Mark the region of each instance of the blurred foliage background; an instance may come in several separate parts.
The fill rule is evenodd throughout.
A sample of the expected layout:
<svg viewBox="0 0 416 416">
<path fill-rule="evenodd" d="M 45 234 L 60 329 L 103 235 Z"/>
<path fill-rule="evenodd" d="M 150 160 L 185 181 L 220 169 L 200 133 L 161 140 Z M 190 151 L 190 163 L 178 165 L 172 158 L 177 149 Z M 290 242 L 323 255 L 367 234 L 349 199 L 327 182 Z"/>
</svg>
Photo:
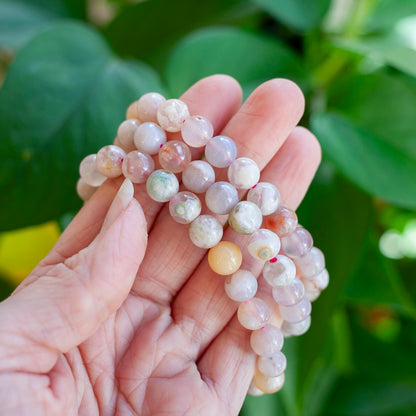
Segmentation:
<svg viewBox="0 0 416 416">
<path fill-rule="evenodd" d="M 0 296 L 5 298 L 47 252 L 81 204 L 74 191 L 80 159 L 113 140 L 128 104 L 146 91 L 158 91 L 174 98 L 201 77 L 215 73 L 228 73 L 240 81 L 247 96 L 260 82 L 273 77 L 288 77 L 301 85 L 307 100 L 306 113 L 301 123 L 311 129 L 322 143 L 324 159 L 309 192 L 298 211 L 303 224 L 316 236 L 315 244 L 325 251 L 332 284 L 313 305 L 313 324 L 310 331 L 299 338 L 287 340 L 284 350 L 288 357 L 287 381 L 282 391 L 275 395 L 247 399 L 240 415 L 411 416 L 416 412 L 416 0 L 146 0 L 0 0 L 0 225 Z"/>
</svg>

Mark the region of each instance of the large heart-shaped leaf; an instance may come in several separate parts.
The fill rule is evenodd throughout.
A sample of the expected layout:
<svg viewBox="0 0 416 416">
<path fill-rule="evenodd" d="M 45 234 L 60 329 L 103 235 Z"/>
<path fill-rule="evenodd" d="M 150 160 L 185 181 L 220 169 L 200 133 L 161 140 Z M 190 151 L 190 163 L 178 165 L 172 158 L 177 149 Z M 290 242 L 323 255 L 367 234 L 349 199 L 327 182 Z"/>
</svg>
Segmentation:
<svg viewBox="0 0 416 416">
<path fill-rule="evenodd" d="M 311 1 L 299 0 L 253 0 L 253 2 L 261 7 L 277 19 L 288 25 L 300 30 L 306 30 L 318 27 L 324 16 L 328 10 L 332 0 L 315 0 Z"/>
<path fill-rule="evenodd" d="M 12 50 L 18 49 L 36 33 L 42 29 L 62 18 L 75 17 L 84 18 L 86 11 L 85 0 L 0 0 L 0 48 L 6 48 Z"/>
<path fill-rule="evenodd" d="M 191 85 L 201 77 L 217 73 L 224 73 L 235 77 L 248 92 L 263 81 L 277 76 L 282 77 L 288 77 L 302 83 L 306 76 L 306 72 L 296 54 L 285 45 L 277 40 L 255 33 L 247 32 L 240 29 L 227 27 L 220 28 L 214 27 L 195 31 L 179 42 L 173 50 L 166 68 L 166 78 L 171 91 L 176 94 Z"/>
<path fill-rule="evenodd" d="M 340 170 L 346 176 L 355 183 L 371 194 L 403 207 L 416 208 L 416 159 L 411 155 L 404 153 L 396 147 L 375 135 L 359 128 L 344 116 L 334 113 L 322 113 L 313 115 L 311 122 L 312 128 L 322 144 L 324 153 Z"/>
<path fill-rule="evenodd" d="M 1 205 L 0 210 L 0 229 L 10 229 L 38 223 L 58 216 L 79 206 L 74 190 L 77 173 L 77 166 L 85 154 L 97 151 L 100 146 L 112 142 L 129 103 L 145 92 L 162 89 L 157 77 L 151 68 L 139 63 L 122 61 L 115 57 L 98 33 L 81 24 L 67 23 L 58 25 L 39 34 L 23 48 L 11 66 L 0 94 L 0 151 L 3 159 L 0 169 Z"/>
</svg>

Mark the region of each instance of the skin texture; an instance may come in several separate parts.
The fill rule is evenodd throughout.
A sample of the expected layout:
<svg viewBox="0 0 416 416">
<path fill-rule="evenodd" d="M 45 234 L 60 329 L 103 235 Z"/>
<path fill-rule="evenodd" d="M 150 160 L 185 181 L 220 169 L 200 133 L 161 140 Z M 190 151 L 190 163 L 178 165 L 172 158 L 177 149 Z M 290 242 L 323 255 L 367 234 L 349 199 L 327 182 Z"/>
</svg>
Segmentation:
<svg viewBox="0 0 416 416">
<path fill-rule="evenodd" d="M 228 299 L 224 292 L 224 278 L 214 274 L 207 265 L 206 250 L 194 247 L 187 236 L 188 226 L 178 224 L 170 218 L 167 205 L 150 201 L 142 185 L 135 186 L 135 197 L 129 201 L 115 196 L 122 180 L 115 179 L 107 181 L 84 206 L 51 251 L 9 298 L 0 304 L 0 415 L 138 415 L 143 416 L 238 415 L 254 371 L 254 355 L 249 346 L 249 332 L 241 327 L 235 317 L 237 303 Z M 261 180 L 273 182 L 280 190 L 283 204 L 295 209 L 301 201 L 320 162 L 320 145 L 308 130 L 296 126 L 303 114 L 304 100 L 300 89 L 290 81 L 279 79 L 268 81 L 257 88 L 241 107 L 241 87 L 229 76 L 217 75 L 200 80 L 181 97 L 189 106 L 191 114 L 201 114 L 213 122 L 215 133 L 228 135 L 236 141 L 240 156 L 253 158 L 262 170 Z M 262 264 L 244 255 L 243 265 L 258 275 Z M 226 229 L 223 238 L 243 246 L 246 238 Z M 226 171 L 218 169 L 216 180 L 225 180 Z M 169 134 L 169 140 L 180 139 L 180 134 Z M 200 156 L 201 151 L 193 149 L 193 158 Z"/>
</svg>

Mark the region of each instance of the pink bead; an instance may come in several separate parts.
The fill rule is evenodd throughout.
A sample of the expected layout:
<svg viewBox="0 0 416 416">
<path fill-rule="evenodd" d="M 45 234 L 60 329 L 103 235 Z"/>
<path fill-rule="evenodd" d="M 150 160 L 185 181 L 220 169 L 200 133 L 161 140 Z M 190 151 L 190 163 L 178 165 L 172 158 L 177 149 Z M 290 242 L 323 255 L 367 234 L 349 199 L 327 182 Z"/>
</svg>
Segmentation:
<svg viewBox="0 0 416 416">
<path fill-rule="evenodd" d="M 274 232 L 281 238 L 286 236 L 294 232 L 298 224 L 297 214 L 292 210 L 288 208 L 283 206 L 279 206 L 275 212 L 264 219 L 264 227 Z"/>
<path fill-rule="evenodd" d="M 267 323 L 270 318 L 270 311 L 266 303 L 262 300 L 255 297 L 251 299 L 240 304 L 237 312 L 237 316 L 239 321 L 242 326 L 248 329 L 253 330 L 258 329 L 262 327 Z"/>
<path fill-rule="evenodd" d="M 258 357 L 257 362 L 257 368 L 259 372 L 268 377 L 276 377 L 280 375 L 285 371 L 287 363 L 286 356 L 280 351 L 275 354 L 271 356 L 262 356 Z"/>
<path fill-rule="evenodd" d="M 265 264 L 263 268 L 263 275 L 268 284 L 273 287 L 276 286 L 284 286 L 290 284 L 296 276 L 296 268 L 294 262 L 288 257 L 283 255 L 279 255 L 267 262 Z"/>
<path fill-rule="evenodd" d="M 78 196 L 84 201 L 88 201 L 98 188 L 90 185 L 85 182 L 82 178 L 80 178 L 77 183 L 76 188 Z"/>
<path fill-rule="evenodd" d="M 310 278 L 304 278 L 304 281 L 309 281 L 313 282 L 316 287 L 322 291 L 323 290 L 328 286 L 329 282 L 329 274 L 327 270 L 328 269 L 323 269 L 321 272 Z"/>
<path fill-rule="evenodd" d="M 225 283 L 225 291 L 229 298 L 235 301 L 239 302 L 243 302 L 248 300 L 254 297 L 257 291 L 258 283 L 257 285 L 257 280 L 253 274 L 246 270 L 240 269 L 232 275 L 227 277 Z"/>
<path fill-rule="evenodd" d="M 250 338 L 250 344 L 254 352 L 260 356 L 264 356 L 268 357 L 279 352 L 283 345 L 284 338 L 282 333 L 280 329 L 272 325 L 267 324 L 263 327 L 259 329 L 253 331 Z"/>
<path fill-rule="evenodd" d="M 157 112 L 161 104 L 167 100 L 161 95 L 154 92 L 149 93 L 145 94 L 137 101 L 136 108 L 137 115 L 142 122 L 157 122 Z"/>
<path fill-rule="evenodd" d="M 146 122 L 137 127 L 134 136 L 134 143 L 137 149 L 142 152 L 147 154 L 154 155 L 160 151 L 160 147 L 166 143 L 167 139 L 166 133 L 161 127 L 156 124 L 152 122 Z"/>
<path fill-rule="evenodd" d="M 83 159 L 80 164 L 79 171 L 81 177 L 85 183 L 93 187 L 97 187 L 101 185 L 107 178 L 96 170 L 96 154 L 90 154 Z"/>
<path fill-rule="evenodd" d="M 305 256 L 311 249 L 313 245 L 313 240 L 311 235 L 304 227 L 298 226 L 292 233 L 285 237 L 281 238 L 282 248 L 285 253 L 291 257 L 298 257 Z"/>
<path fill-rule="evenodd" d="M 285 337 L 296 336 L 298 336 L 304 334 L 310 328 L 311 322 L 311 316 L 309 315 L 302 321 L 295 323 L 291 323 L 287 321 L 283 321 L 281 328 L 282 332 Z"/>
<path fill-rule="evenodd" d="M 290 306 L 295 304 L 299 302 L 303 298 L 305 293 L 305 289 L 303 283 L 296 277 L 289 285 L 283 286 L 279 286 L 273 287 L 272 291 L 273 297 L 279 305 Z"/>
<path fill-rule="evenodd" d="M 227 136 L 221 135 L 212 138 L 207 144 L 205 148 L 205 157 L 208 162 L 212 165 L 216 167 L 221 168 L 228 167 L 237 156 L 237 148 L 234 141 Z"/>
<path fill-rule="evenodd" d="M 123 175 L 134 183 L 144 183 L 153 171 L 155 167 L 153 159 L 148 155 L 144 153 L 137 151 L 132 151 L 127 154 L 123 161 L 122 166 Z"/>
<path fill-rule="evenodd" d="M 212 138 L 214 130 L 211 122 L 206 118 L 202 116 L 196 115 L 190 117 L 186 119 L 182 127 L 181 131 L 182 137 L 185 143 L 192 147 L 197 148 L 205 146 L 208 141 Z"/>
<path fill-rule="evenodd" d="M 325 259 L 323 254 L 321 250 L 313 246 L 310 251 L 303 256 L 295 258 L 294 262 L 295 262 L 297 270 L 299 275 L 303 277 L 310 278 L 321 272 L 325 267 Z"/>
<path fill-rule="evenodd" d="M 191 191 L 197 193 L 202 193 L 206 192 L 211 185 L 215 182 L 215 173 L 213 169 L 210 164 L 204 161 L 200 160 L 196 160 L 191 162 L 185 169 L 182 174 L 182 181 L 185 187 Z"/>
<path fill-rule="evenodd" d="M 269 215 L 275 212 L 279 206 L 280 200 L 280 194 L 277 188 L 273 184 L 266 182 L 259 182 L 249 190 L 247 196 L 247 200 L 253 202 L 259 207 L 261 211 L 263 216 Z"/>
<path fill-rule="evenodd" d="M 161 104 L 158 110 L 157 115 L 158 124 L 165 130 L 169 132 L 176 132 L 180 131 L 184 123 L 189 116 L 189 111 L 187 105 L 183 101 L 176 99 L 169 99 Z"/>
<path fill-rule="evenodd" d="M 169 141 L 160 148 L 159 155 L 159 161 L 162 167 L 172 172 L 177 173 L 181 172 L 188 166 L 191 161 L 192 156 L 189 147 L 184 143 L 180 141 Z"/>
<path fill-rule="evenodd" d="M 238 189 L 242 189 L 246 190 L 251 188 L 256 185 L 260 178 L 260 170 L 257 165 L 252 159 L 245 157 L 240 157 L 242 158 L 235 159 L 230 165 L 227 172 L 228 178 L 231 184 L 232 184 Z"/>
<path fill-rule="evenodd" d="M 122 122 L 119 127 L 117 132 L 117 136 L 120 143 L 124 148 L 131 148 L 134 144 L 134 135 L 136 130 L 140 123 L 137 119 L 129 119 Z"/>
<path fill-rule="evenodd" d="M 321 290 L 316 287 L 314 283 L 310 280 L 308 279 L 304 279 L 303 282 L 305 289 L 305 297 L 311 302 L 315 301 L 320 295 L 321 294 Z"/>
<path fill-rule="evenodd" d="M 98 151 L 96 159 L 96 170 L 100 173 L 108 178 L 112 178 L 120 176 L 122 173 L 122 163 L 126 155 L 123 149 L 113 145 L 105 146 Z"/>
<path fill-rule="evenodd" d="M 308 317 L 311 313 L 311 304 L 309 300 L 304 297 L 302 300 L 294 305 L 290 306 L 287 306 L 279 305 L 280 312 L 282 319 L 291 323 L 296 323 L 302 321 Z"/>
</svg>

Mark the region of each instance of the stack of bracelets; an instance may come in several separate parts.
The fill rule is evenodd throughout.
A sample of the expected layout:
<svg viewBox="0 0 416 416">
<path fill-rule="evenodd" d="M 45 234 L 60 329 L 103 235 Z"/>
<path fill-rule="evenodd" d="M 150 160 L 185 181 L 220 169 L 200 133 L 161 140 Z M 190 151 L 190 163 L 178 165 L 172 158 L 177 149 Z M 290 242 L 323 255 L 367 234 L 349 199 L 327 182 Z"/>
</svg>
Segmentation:
<svg viewBox="0 0 416 416">
<path fill-rule="evenodd" d="M 129 106 L 126 120 L 119 126 L 114 145 L 109 145 L 84 158 L 80 165 L 80 178 L 77 184 L 77 193 L 86 201 L 106 179 L 123 175 L 134 183 L 146 183 L 147 194 L 156 202 L 169 202 L 169 211 L 174 220 L 182 224 L 189 224 L 189 238 L 198 247 L 208 250 L 208 264 L 215 273 L 226 276 L 225 291 L 228 297 L 240 303 L 236 316 L 243 327 L 252 330 L 250 344 L 257 357 L 255 374 L 248 393 L 254 395 L 277 392 L 283 386 L 286 357 L 281 351 L 285 337 L 304 334 L 310 327 L 311 304 L 328 285 L 329 277 L 321 250 L 313 246 L 313 240 L 309 232 L 298 224 L 296 213 L 287 207 L 280 206 L 280 193 L 272 183 L 260 182 L 260 170 L 254 161 L 246 157 L 237 158 L 237 149 L 233 139 L 223 135 L 213 137 L 213 125 L 203 116 L 190 116 L 187 104 L 177 99 L 167 99 L 157 93 L 147 93 Z M 242 255 L 240 248 L 232 242 L 222 241 L 223 225 L 215 215 L 200 215 L 201 202 L 197 194 L 205 193 L 205 204 L 213 214 L 228 214 L 228 225 L 237 233 L 250 235 L 246 249 L 254 258 L 265 262 L 262 271 L 264 279 L 272 288 L 272 293 L 280 314 L 280 326 L 269 324 L 276 313 L 256 294 L 258 286 L 257 279 L 250 271 L 241 269 Z M 213 167 L 228 168 L 228 182 L 216 181 Z M 204 159 L 192 161 L 190 147 L 199 148 L 205 146 Z M 184 141 L 167 141 L 166 132 L 180 132 Z M 182 184 L 188 190 L 179 192 L 177 173 L 182 173 Z M 239 200 L 238 190 L 247 191 L 246 200 Z M 162 169 L 155 170 L 154 155 L 157 155 Z"/>
</svg>

